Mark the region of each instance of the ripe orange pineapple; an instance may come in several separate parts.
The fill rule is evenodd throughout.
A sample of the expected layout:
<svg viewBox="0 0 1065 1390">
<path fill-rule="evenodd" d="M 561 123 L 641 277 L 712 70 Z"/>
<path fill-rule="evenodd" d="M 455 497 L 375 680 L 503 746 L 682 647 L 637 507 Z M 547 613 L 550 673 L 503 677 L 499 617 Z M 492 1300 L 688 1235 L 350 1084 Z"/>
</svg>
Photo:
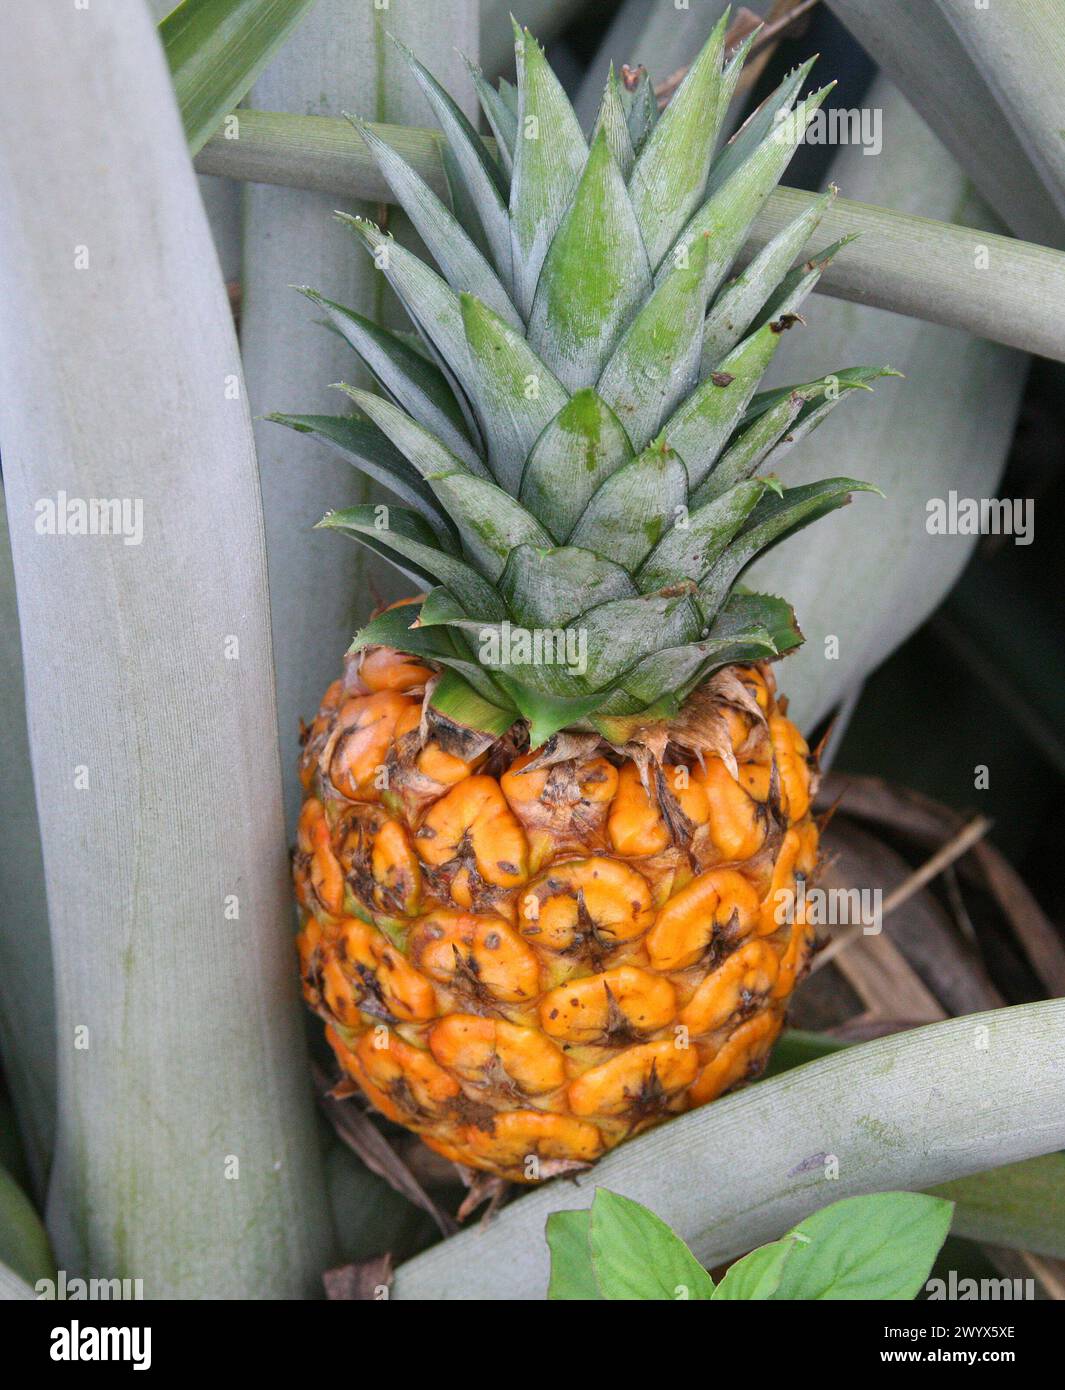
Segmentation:
<svg viewBox="0 0 1065 1390">
<path fill-rule="evenodd" d="M 736 585 L 757 553 L 843 503 L 863 485 L 842 477 L 785 489 L 769 469 L 849 391 L 884 372 L 860 367 L 786 390 L 755 392 L 780 339 L 838 246 L 790 270 L 833 195 L 814 201 L 731 282 L 725 278 L 750 226 L 827 89 L 793 105 L 810 66 L 795 71 L 715 158 L 715 142 L 744 54 L 725 55 L 723 20 L 660 119 L 647 78 L 624 90 L 611 74 L 590 146 L 535 40 L 518 33 L 518 90 L 474 80 L 497 141 L 487 145 L 414 57 L 409 62 L 446 134 L 452 211 L 369 126 L 361 134 L 441 270 L 439 275 L 368 222 L 346 219 L 408 310 L 421 341 L 385 329 L 307 290 L 376 376 L 380 394 L 347 387 L 356 415 L 273 417 L 331 442 L 405 504 L 356 507 L 324 518 L 396 564 L 425 595 L 381 613 L 358 635 L 305 740 L 300 771 L 306 791 L 295 859 L 303 982 L 351 1088 L 452 1160 L 524 1182 L 579 1168 L 653 1123 L 718 1096 L 760 1072 L 810 950 L 810 929 L 783 910 L 799 879 L 816 869 L 812 758 L 776 692 L 769 664 L 802 641 L 787 603 Z"/>
<path fill-rule="evenodd" d="M 807 746 L 776 700 L 766 666 L 728 667 L 701 695 L 728 731 L 729 751 L 655 766 L 636 762 L 562 733 L 531 755 L 514 735 L 490 742 L 422 709 L 434 671 L 387 647 L 371 646 L 349 659 L 308 733 L 301 766 L 306 791 L 294 864 L 298 898 L 306 915 L 300 945 L 306 1000 L 328 1021 L 327 1035 L 342 1069 L 384 1115 L 419 1132 L 427 1144 L 450 1159 L 518 1180 L 543 1178 L 587 1164 L 625 1138 L 759 1074 L 808 953 L 811 933 L 803 921 L 782 921 L 779 892 L 815 870 L 818 835 L 809 811 L 813 777 Z"/>
</svg>

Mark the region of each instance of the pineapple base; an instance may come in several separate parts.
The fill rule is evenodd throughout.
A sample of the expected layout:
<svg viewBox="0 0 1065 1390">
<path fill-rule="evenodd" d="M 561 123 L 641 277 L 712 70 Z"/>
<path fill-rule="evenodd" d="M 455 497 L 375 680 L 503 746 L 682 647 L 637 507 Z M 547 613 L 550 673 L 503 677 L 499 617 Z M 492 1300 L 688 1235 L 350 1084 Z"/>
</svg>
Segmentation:
<svg viewBox="0 0 1065 1390">
<path fill-rule="evenodd" d="M 760 1074 L 810 954 L 813 932 L 794 907 L 797 882 L 816 870 L 819 836 L 809 810 L 817 771 L 799 731 L 787 718 L 767 665 L 728 668 L 713 747 L 701 761 L 666 745 L 675 762 L 637 761 L 587 735 L 559 735 L 533 755 L 510 734 L 486 747 L 466 731 L 423 720 L 423 689 L 434 673 L 410 657 L 379 646 L 350 657 L 305 736 L 300 770 L 305 792 L 293 869 L 302 922 L 299 947 L 305 1000 L 322 1017 L 344 1078 L 340 1093 L 362 1092 L 374 1107 L 452 1161 L 526 1184 L 586 1168 L 610 1148 L 671 1116 L 710 1101 Z"/>
</svg>

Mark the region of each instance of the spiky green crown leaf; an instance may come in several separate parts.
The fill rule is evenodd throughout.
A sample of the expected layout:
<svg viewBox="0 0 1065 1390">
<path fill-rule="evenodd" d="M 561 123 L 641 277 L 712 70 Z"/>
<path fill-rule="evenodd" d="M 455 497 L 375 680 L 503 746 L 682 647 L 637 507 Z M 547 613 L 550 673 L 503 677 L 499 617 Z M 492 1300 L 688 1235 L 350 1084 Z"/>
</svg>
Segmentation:
<svg viewBox="0 0 1065 1390">
<path fill-rule="evenodd" d="M 447 672 L 432 698 L 449 713 L 491 733 L 527 718 L 534 747 L 565 726 L 591 727 L 610 735 L 645 712 L 668 716 L 715 669 L 730 662 L 775 658 L 802 641 L 784 600 L 735 588 L 755 555 L 867 487 L 847 478 L 784 488 L 772 474 L 788 447 L 819 423 L 845 393 L 891 370 L 856 367 L 805 385 L 755 394 L 778 344 L 839 245 L 798 261 L 836 190 L 828 192 L 785 229 L 731 282 L 728 270 L 829 87 L 797 100 L 811 63 L 794 71 L 720 152 L 717 140 L 744 53 L 725 54 L 726 13 L 660 118 L 646 74 L 629 90 L 611 73 L 589 140 L 535 39 L 516 30 L 518 88 L 493 88 L 470 66 L 495 145 L 482 139 L 416 56 L 403 51 L 443 130 L 450 207 L 365 122 L 354 123 L 436 263 L 436 271 L 368 221 L 343 217 L 406 307 L 417 336 L 394 333 L 306 289 L 370 369 L 380 394 L 344 388 L 357 407 L 356 415 L 271 417 L 330 442 L 404 504 L 331 513 L 321 523 L 359 539 L 430 591 L 422 607 L 386 612 L 357 634 L 353 649 L 382 642 L 429 659 Z"/>
</svg>

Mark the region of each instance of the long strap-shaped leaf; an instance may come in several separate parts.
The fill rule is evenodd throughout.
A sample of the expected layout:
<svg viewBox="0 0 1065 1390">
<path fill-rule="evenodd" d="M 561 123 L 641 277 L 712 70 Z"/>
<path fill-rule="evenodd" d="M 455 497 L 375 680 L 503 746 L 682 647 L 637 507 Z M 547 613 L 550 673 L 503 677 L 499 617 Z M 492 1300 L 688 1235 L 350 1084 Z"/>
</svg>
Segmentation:
<svg viewBox="0 0 1065 1390">
<path fill-rule="evenodd" d="M 592 145 L 601 133 L 605 139 L 623 178 L 627 181 L 631 173 L 635 160 L 635 154 L 621 90 L 612 61 L 611 62 L 603 96 L 592 132 Z"/>
<path fill-rule="evenodd" d="M 501 95 L 485 78 L 480 66 L 465 58 L 479 101 L 496 140 L 499 158 L 508 175 L 512 174 L 517 131 L 517 114 L 508 105 Z M 507 214 L 504 226 L 507 236 L 506 245 L 509 252 L 509 214 Z"/>
<path fill-rule="evenodd" d="M 425 428 L 405 412 L 383 397 L 345 383 L 336 384 L 347 395 L 424 478 L 436 473 L 458 470 L 470 472 L 478 476 L 489 477 L 488 471 L 477 455 L 460 458 L 429 430 Z"/>
<path fill-rule="evenodd" d="M 816 61 L 814 56 L 792 71 L 752 114 L 732 137 L 713 162 L 705 193 L 708 199 L 754 153 L 784 114 L 790 111 L 805 81 Z"/>
<path fill-rule="evenodd" d="M 512 548 L 522 544 L 546 548 L 552 544 L 550 536 L 540 525 L 511 495 L 492 483 L 466 473 L 455 472 L 444 476 L 436 476 L 431 481 L 435 492 L 457 525 L 472 560 L 491 583 L 497 582 Z"/>
<path fill-rule="evenodd" d="M 703 1264 L 710 1267 L 778 1236 L 807 1214 L 845 1195 L 905 1188 L 916 1191 L 1065 1147 L 1065 1110 L 1060 1069 L 1060 1041 L 1065 1029 L 1065 1001 L 1053 1000 L 964 1017 L 865 1043 L 716 1101 L 622 1145 L 596 1165 L 593 1182 L 548 1184 L 502 1210 L 488 1227 L 457 1235 L 399 1268 L 391 1296 L 402 1299 L 542 1299 L 548 1282 L 548 1256 L 543 1227 L 550 1212 L 588 1206 L 600 1185 L 649 1206 L 686 1241 Z M 838 1158 L 838 1179 L 826 1181 L 824 1165 L 810 1157 L 830 1154 Z"/>
<path fill-rule="evenodd" d="M 164 17 L 159 28 L 191 154 L 195 155 L 250 89 L 259 73 L 312 6 L 315 0 L 185 0 Z"/>
</svg>

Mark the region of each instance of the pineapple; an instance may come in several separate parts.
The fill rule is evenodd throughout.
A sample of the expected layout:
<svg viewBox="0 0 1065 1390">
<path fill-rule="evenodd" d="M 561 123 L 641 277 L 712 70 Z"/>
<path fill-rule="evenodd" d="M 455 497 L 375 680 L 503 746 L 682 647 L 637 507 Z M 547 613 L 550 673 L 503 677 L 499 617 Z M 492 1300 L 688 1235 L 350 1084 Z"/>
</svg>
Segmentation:
<svg viewBox="0 0 1065 1390">
<path fill-rule="evenodd" d="M 392 560 L 421 594 L 381 612 L 358 634 L 302 743 L 303 805 L 294 860 L 305 998 L 325 1021 L 343 1083 L 454 1162 L 524 1183 L 583 1168 L 626 1138 L 758 1075 L 811 949 L 811 928 L 787 906 L 789 893 L 816 869 L 819 838 L 810 810 L 817 768 L 776 689 L 770 663 L 802 641 L 787 603 L 736 583 L 758 552 L 845 502 L 864 485 L 842 477 L 789 489 L 771 472 L 788 447 L 818 424 L 844 394 L 888 370 L 860 367 L 787 389 L 755 392 L 777 346 L 838 245 L 794 266 L 833 194 L 818 199 L 730 281 L 731 263 L 828 87 L 796 103 L 810 64 L 794 71 L 718 154 L 714 150 L 747 47 L 727 54 L 723 19 L 661 117 L 646 74 L 610 76 L 589 141 L 534 38 L 517 30 L 518 86 L 491 86 L 470 66 L 495 142 L 484 142 L 422 64 L 406 56 L 442 128 L 447 203 L 370 127 L 355 123 L 440 273 L 367 220 L 343 218 L 405 305 L 417 334 L 394 333 L 307 289 L 374 374 L 380 394 L 345 386 L 355 414 L 272 418 L 331 442 L 398 499 L 328 514 L 323 521 Z"/>
</svg>

